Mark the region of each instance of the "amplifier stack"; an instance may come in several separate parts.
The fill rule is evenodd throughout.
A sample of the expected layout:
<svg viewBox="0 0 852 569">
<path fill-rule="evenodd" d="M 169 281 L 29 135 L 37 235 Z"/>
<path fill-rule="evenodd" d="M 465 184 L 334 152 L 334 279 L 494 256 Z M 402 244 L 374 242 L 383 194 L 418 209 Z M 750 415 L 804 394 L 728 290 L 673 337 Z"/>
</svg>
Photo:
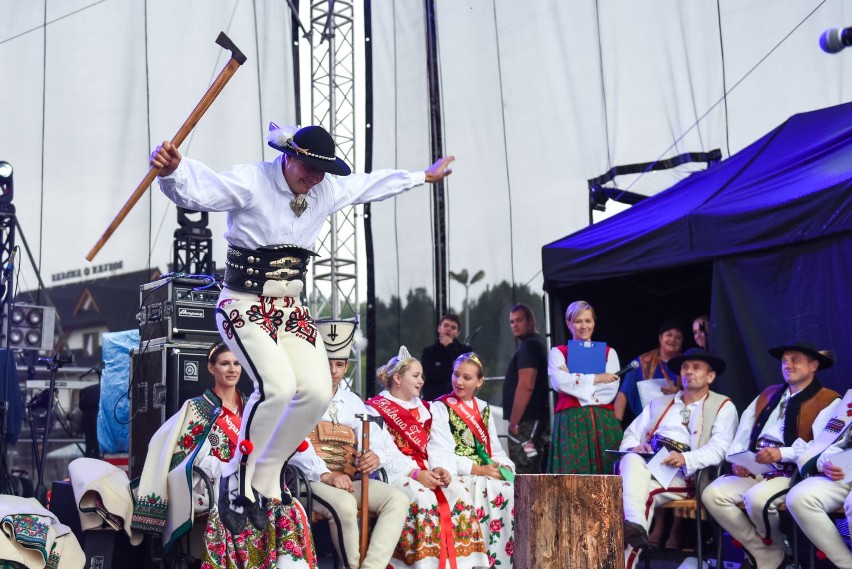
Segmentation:
<svg viewBox="0 0 852 569">
<path fill-rule="evenodd" d="M 142 346 L 181 342 L 210 344 L 219 337 L 216 327 L 215 312 L 219 289 L 215 281 L 189 278 L 163 278 L 140 287 L 140 310 L 137 317 L 140 327 L 140 342 Z"/>
<path fill-rule="evenodd" d="M 210 280 L 186 278 L 166 278 L 140 286 L 140 347 L 131 351 L 130 398 L 130 433 L 129 466 L 131 480 L 141 474 L 151 437 L 167 419 L 176 413 L 187 399 L 202 395 L 206 389 L 213 387 L 213 379 L 207 368 L 207 353 L 211 345 L 220 339 L 215 320 L 215 311 L 219 290 L 218 286 L 210 287 Z M 248 396 L 254 388 L 244 372 L 237 387 Z"/>
</svg>

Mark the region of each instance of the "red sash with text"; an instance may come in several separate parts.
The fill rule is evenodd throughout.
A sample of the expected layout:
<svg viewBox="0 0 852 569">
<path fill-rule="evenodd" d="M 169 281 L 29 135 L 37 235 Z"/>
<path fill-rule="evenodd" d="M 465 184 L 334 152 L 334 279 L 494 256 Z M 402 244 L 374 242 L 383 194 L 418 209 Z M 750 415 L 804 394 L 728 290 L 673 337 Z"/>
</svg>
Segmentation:
<svg viewBox="0 0 852 569">
<path fill-rule="evenodd" d="M 384 420 L 386 425 L 401 437 L 407 444 L 408 448 L 399 449 L 405 454 L 416 461 L 420 469 L 426 469 L 427 452 L 426 448 L 429 436 L 428 427 L 421 424 L 411 411 L 391 400 L 381 396 L 376 396 L 365 402 L 373 407 Z"/>
<path fill-rule="evenodd" d="M 489 456 L 492 456 L 490 440 L 487 429 L 482 418 L 478 405 L 475 400 L 472 411 L 452 394 L 448 394 L 440 397 L 435 401 L 440 401 L 445 404 L 457 414 L 471 431 L 476 439 L 484 446 Z"/>
<path fill-rule="evenodd" d="M 225 433 L 229 441 L 229 445 L 232 455 L 236 447 L 241 424 L 241 420 L 239 414 L 232 411 L 223 406 L 221 406 L 222 411 L 216 421 L 216 425 Z"/>
<path fill-rule="evenodd" d="M 406 448 L 400 448 L 401 452 L 412 458 L 417 464 L 420 469 L 428 470 L 426 448 L 429 437 L 430 418 L 426 425 L 422 424 L 412 412 L 393 401 L 381 396 L 375 396 L 367 401 L 378 413 L 384 419 L 386 427 L 399 435 L 406 444 Z M 436 487 L 434 491 L 439 506 L 440 536 L 441 541 L 439 563 L 439 568 L 444 569 L 448 561 L 452 569 L 457 569 L 452 517 L 449 503 L 440 487 Z"/>
</svg>

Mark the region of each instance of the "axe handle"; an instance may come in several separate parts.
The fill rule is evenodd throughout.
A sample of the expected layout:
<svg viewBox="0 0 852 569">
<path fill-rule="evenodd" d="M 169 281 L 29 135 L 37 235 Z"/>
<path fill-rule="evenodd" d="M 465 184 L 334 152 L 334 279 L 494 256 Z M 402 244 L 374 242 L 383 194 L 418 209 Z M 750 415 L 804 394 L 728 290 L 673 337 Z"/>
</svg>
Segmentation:
<svg viewBox="0 0 852 569">
<path fill-rule="evenodd" d="M 368 507 L 369 475 L 362 472 L 361 479 L 361 510 L 360 553 L 360 559 L 359 564 L 363 564 L 366 554 L 368 546 L 368 532 L 369 512 Z M 362 453 L 368 452 L 370 443 L 370 420 L 362 420 Z"/>
<path fill-rule="evenodd" d="M 229 61 L 222 70 L 172 139 L 171 143 L 178 147 L 182 143 L 214 101 L 241 64 L 234 56 Z M 87 261 L 92 260 L 126 217 L 130 211 L 144 194 L 162 169 L 152 166 L 148 172 L 95 245 L 86 256 Z"/>
</svg>

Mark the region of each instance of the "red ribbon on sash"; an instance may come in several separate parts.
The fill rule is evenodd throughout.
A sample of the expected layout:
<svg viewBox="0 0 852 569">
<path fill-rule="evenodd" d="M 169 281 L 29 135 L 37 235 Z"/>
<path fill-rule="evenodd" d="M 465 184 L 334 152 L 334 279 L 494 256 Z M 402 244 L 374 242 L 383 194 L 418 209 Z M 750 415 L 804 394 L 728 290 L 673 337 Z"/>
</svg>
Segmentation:
<svg viewBox="0 0 852 569">
<path fill-rule="evenodd" d="M 412 457 L 421 469 L 427 469 L 426 461 L 428 457 L 426 447 L 429 436 L 428 430 L 410 410 L 382 396 L 376 396 L 367 401 L 379 414 L 384 420 L 387 427 L 401 437 L 412 451 L 411 455 L 405 453 L 405 449 L 399 449 L 405 454 Z M 440 524 L 440 545 L 439 568 L 444 569 L 448 560 L 452 569 L 457 569 L 456 556 L 454 543 L 452 515 L 448 501 L 441 488 L 437 486 L 434 490 L 438 504 Z"/>
<path fill-rule="evenodd" d="M 448 394 L 437 399 L 445 404 L 457 414 L 464 422 L 471 431 L 476 439 L 484 446 L 489 456 L 492 456 L 490 440 L 487 429 L 482 418 L 478 405 L 474 399 L 473 412 L 457 398 L 453 394 Z"/>
</svg>

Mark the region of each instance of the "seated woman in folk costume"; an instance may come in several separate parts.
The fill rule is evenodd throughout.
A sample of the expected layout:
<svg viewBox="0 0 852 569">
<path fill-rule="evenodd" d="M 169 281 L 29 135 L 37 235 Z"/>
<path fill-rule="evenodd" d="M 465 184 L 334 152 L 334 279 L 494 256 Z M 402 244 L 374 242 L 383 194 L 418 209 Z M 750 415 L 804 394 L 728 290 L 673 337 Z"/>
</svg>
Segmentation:
<svg viewBox="0 0 852 569">
<path fill-rule="evenodd" d="M 432 415 L 432 430 L 427 449 L 431 467 L 446 469 L 468 488 L 483 531 L 487 536 L 489 566 L 509 567 L 513 565 L 514 541 L 514 464 L 501 446 L 494 423 L 491 419 L 491 408 L 486 402 L 474 396 L 484 381 L 484 367 L 478 356 L 472 351 L 458 357 L 454 363 L 452 376 L 453 392 L 438 398 L 429 409 Z"/>
<path fill-rule="evenodd" d="M 398 354 L 377 371 L 377 378 L 387 388 L 378 395 L 367 401 L 369 411 L 383 418 L 385 428 L 404 456 L 397 459 L 408 475 L 398 479 L 393 484 L 405 493 L 411 503 L 405 525 L 390 564 L 395 568 L 440 569 L 448 568 L 457 569 L 489 566 L 486 549 L 472 497 L 467 488 L 444 467 L 430 468 L 427 451 L 427 444 L 430 436 L 432 417 L 427 406 L 418 396 L 424 383 L 422 365 L 402 346 Z"/>
<path fill-rule="evenodd" d="M 202 529 L 193 525 L 196 515 L 209 513 L 204 536 L 206 551 L 204 555 L 205 567 L 253 567 L 270 556 L 270 549 L 284 550 L 287 540 L 296 544 L 287 555 L 295 567 L 314 567 L 309 528 L 306 517 L 300 506 L 277 504 L 270 508 L 269 527 L 261 531 L 248 524 L 244 533 L 234 536 L 225 532 L 215 507 L 216 496 L 208 496 L 206 484 L 192 468 L 197 467 L 207 475 L 216 494 L 221 468 L 234 456 L 246 397 L 237 388 L 242 369 L 238 359 L 222 341 L 209 348 L 206 365 L 214 380 L 214 387 L 200 396 L 187 400 L 178 412 L 165 422 L 152 437 L 137 491 L 132 528 L 161 536 L 165 552 L 171 551 L 181 536 L 189 531 L 198 532 Z M 190 539 L 193 557 L 203 555 L 197 549 L 201 539 Z M 275 536 L 274 542 L 269 542 L 268 533 Z"/>
</svg>

